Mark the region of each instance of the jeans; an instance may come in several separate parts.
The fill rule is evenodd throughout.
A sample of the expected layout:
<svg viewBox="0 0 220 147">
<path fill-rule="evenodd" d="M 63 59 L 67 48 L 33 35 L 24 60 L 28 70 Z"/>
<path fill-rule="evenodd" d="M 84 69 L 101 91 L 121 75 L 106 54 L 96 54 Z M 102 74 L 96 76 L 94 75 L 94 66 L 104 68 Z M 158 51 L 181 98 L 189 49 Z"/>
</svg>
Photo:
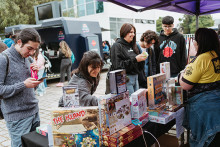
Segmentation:
<svg viewBox="0 0 220 147">
<path fill-rule="evenodd" d="M 44 93 L 45 95 L 45 87 L 44 82 L 43 82 L 39 84 L 37 90 L 38 95 L 41 95 L 41 97 Z M 43 77 L 44 71 L 44 69 L 42 69 L 38 71 L 38 77 L 39 79 Z"/>
<path fill-rule="evenodd" d="M 36 114 L 21 120 L 13 121 L 7 121 L 6 123 L 7 129 L 8 127 L 9 134 L 11 138 L 11 147 L 21 147 L 22 145 L 21 140 L 21 136 L 22 136 L 28 133 L 36 130 L 36 127 L 40 126 L 40 122 L 39 113 L 36 113 Z"/>
<path fill-rule="evenodd" d="M 44 79 L 44 83 L 43 81 L 45 87 L 49 87 L 47 85 L 46 79 Z M 44 77 L 46 77 L 47 73 L 48 72 L 44 71 L 43 76 Z"/>
<path fill-rule="evenodd" d="M 134 75 L 128 75 L 127 73 L 127 75 L 129 79 L 130 80 L 126 83 L 127 87 L 127 90 L 129 90 L 129 96 L 133 93 L 139 89 L 138 76 L 138 74 Z"/>
</svg>

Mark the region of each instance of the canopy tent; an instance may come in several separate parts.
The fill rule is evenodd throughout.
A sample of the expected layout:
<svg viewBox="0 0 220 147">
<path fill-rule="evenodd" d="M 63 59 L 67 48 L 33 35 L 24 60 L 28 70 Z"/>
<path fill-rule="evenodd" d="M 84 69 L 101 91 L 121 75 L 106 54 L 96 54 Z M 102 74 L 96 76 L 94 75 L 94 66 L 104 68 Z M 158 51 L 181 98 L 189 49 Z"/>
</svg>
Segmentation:
<svg viewBox="0 0 220 147">
<path fill-rule="evenodd" d="M 176 12 L 193 15 L 196 15 L 196 25 L 198 28 L 198 16 L 200 15 L 211 14 L 220 12 L 220 1 L 218 0 L 99 0 L 102 1 L 111 2 L 118 5 L 136 12 L 142 12 L 146 10 L 157 9 L 165 10 L 170 11 Z M 131 6 L 139 6 L 143 8 L 136 8 Z"/>
</svg>

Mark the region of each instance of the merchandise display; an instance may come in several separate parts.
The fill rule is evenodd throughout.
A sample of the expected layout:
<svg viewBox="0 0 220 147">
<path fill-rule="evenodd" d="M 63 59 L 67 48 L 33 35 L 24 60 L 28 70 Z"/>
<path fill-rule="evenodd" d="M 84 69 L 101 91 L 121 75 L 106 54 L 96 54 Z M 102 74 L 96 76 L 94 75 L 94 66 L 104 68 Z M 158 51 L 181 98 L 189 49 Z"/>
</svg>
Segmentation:
<svg viewBox="0 0 220 147">
<path fill-rule="evenodd" d="M 172 120 L 175 119 L 175 112 L 168 112 L 163 114 L 159 116 L 157 116 L 149 115 L 149 121 L 158 123 L 162 124 L 166 124 Z"/>
<path fill-rule="evenodd" d="M 99 114 L 98 107 L 96 106 L 92 106 L 90 107 L 70 108 L 58 108 L 51 110 L 52 118 L 51 116 L 52 126 L 52 133 L 54 142 L 54 146 L 60 146 L 64 145 L 68 143 L 68 145 L 73 144 L 75 144 L 75 134 L 87 134 L 87 132 L 95 129 L 99 129 Z M 96 142 L 97 146 L 100 142 Z"/>
<path fill-rule="evenodd" d="M 120 70 L 116 70 L 109 72 L 110 89 L 110 92 L 113 94 L 119 94 L 127 91 L 126 82 L 126 71 L 121 69 Z"/>
<path fill-rule="evenodd" d="M 119 131 L 111 135 L 104 134 L 102 135 L 103 141 L 111 142 L 115 143 L 119 143 L 121 142 L 126 138 L 133 135 L 138 132 L 141 132 L 141 130 L 140 126 L 136 126 L 132 124 L 130 125 L 126 127 L 125 127 Z"/>
<path fill-rule="evenodd" d="M 130 104 L 129 95 L 128 91 L 125 92 L 117 95 L 113 94 L 109 94 L 99 98 L 99 107 L 100 115 L 99 113 L 100 120 L 101 132 L 106 134 L 111 135 L 125 127 L 131 124 L 131 115 Z"/>
<path fill-rule="evenodd" d="M 140 89 L 136 91 L 137 92 L 132 93 L 130 98 L 131 100 L 131 113 L 132 119 L 137 119 L 141 118 L 146 111 L 147 111 L 147 107 L 146 92 L 147 89 Z"/>
<path fill-rule="evenodd" d="M 148 104 L 151 109 L 155 109 L 159 105 L 167 102 L 166 96 L 165 91 L 163 87 L 164 83 L 166 79 L 166 77 L 164 73 L 159 73 L 161 74 L 157 74 L 152 76 L 147 77 L 148 91 Z"/>
<path fill-rule="evenodd" d="M 75 139 L 76 147 L 97 147 L 101 146 L 99 144 L 99 130 L 97 129 L 93 129 L 95 130 L 90 130 L 85 133 L 79 134 L 75 134 Z"/>
<path fill-rule="evenodd" d="M 126 138 L 125 138 L 118 143 L 109 141 L 103 141 L 103 145 L 107 147 L 122 147 L 134 140 L 144 134 L 143 133 L 140 129 L 140 131 L 133 132 L 135 133 L 130 135 Z"/>
<path fill-rule="evenodd" d="M 162 62 L 164 63 L 160 63 L 160 73 L 165 73 L 166 77 L 166 81 L 167 80 L 171 77 L 170 68 L 170 62 Z"/>
<path fill-rule="evenodd" d="M 64 86 L 63 89 L 63 101 L 64 107 L 79 107 L 79 97 L 78 86 L 76 85 L 70 85 L 68 86 Z"/>
</svg>

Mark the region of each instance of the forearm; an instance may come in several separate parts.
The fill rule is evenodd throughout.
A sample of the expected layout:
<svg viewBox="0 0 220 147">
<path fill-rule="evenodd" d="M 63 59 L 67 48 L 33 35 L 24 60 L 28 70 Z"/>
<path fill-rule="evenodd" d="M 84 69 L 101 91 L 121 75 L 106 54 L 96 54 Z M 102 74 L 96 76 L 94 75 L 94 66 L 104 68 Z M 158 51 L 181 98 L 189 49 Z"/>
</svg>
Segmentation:
<svg viewBox="0 0 220 147">
<path fill-rule="evenodd" d="M 4 96 L 2 97 L 4 98 L 8 98 L 12 97 L 25 89 L 26 87 L 24 83 L 25 82 L 21 82 L 17 83 L 13 85 L 0 85 L 0 95 Z"/>
</svg>

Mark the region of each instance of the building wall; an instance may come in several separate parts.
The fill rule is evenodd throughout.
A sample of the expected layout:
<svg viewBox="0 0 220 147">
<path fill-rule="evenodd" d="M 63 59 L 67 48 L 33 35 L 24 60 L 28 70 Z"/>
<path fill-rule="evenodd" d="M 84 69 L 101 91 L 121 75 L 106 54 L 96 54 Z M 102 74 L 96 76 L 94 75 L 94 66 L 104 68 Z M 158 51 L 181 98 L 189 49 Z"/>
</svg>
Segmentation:
<svg viewBox="0 0 220 147">
<path fill-rule="evenodd" d="M 108 29 L 112 31 L 103 31 L 102 34 L 102 40 L 106 40 L 110 41 L 111 44 L 113 44 L 116 37 L 120 37 L 120 28 L 123 23 L 127 23 L 127 22 L 131 23 L 136 27 L 137 39 L 138 40 L 143 32 L 147 30 L 151 30 L 156 31 L 156 22 L 155 11 L 153 10 L 145 11 L 140 13 L 138 12 L 134 12 L 132 11 L 117 5 L 113 4 L 109 2 L 105 2 L 103 3 L 104 7 L 104 11 L 105 12 L 92 15 L 82 16 L 83 17 L 78 17 L 79 20 L 94 21 L 98 21 L 100 25 L 101 28 Z M 116 19 L 116 21 L 110 21 L 110 19 L 111 17 L 112 19 L 111 20 Z M 110 27 L 115 25 L 118 27 L 114 28 Z M 154 24 L 148 24 L 150 23 L 148 22 L 152 23 Z M 110 25 L 110 23 L 111 22 L 112 25 Z"/>
</svg>

